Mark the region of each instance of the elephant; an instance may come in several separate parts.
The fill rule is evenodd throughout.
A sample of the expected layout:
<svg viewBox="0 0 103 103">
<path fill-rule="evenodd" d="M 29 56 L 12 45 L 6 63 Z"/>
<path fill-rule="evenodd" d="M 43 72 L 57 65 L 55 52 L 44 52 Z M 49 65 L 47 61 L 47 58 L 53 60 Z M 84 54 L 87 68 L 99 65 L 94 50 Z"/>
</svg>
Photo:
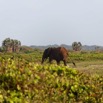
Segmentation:
<svg viewBox="0 0 103 103">
<path fill-rule="evenodd" d="M 67 62 L 68 52 L 66 49 L 67 48 L 61 47 L 50 47 L 46 49 L 45 48 L 42 58 L 42 63 L 41 61 L 42 65 L 46 59 L 49 58 L 49 63 L 53 62 L 52 61 L 52 60 L 56 60 L 56 61 L 59 66 L 61 60 L 62 61 L 63 61 L 65 66 L 67 66 Z M 72 63 L 75 65 L 75 64 L 73 61 Z"/>
</svg>

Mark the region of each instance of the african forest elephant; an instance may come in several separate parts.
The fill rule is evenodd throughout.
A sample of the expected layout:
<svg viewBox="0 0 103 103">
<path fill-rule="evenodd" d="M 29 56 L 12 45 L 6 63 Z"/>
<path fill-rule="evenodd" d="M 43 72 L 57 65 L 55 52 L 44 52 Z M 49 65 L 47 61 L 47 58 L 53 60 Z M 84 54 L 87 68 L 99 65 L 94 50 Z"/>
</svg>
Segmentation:
<svg viewBox="0 0 103 103">
<path fill-rule="evenodd" d="M 57 64 L 59 65 L 61 60 L 62 62 L 63 60 L 65 67 L 67 64 L 68 51 L 63 47 L 56 47 L 58 48 L 54 47 L 50 47 L 50 48 L 45 49 L 42 57 L 42 63 L 48 58 L 49 58 L 49 62 L 50 64 L 52 60 L 56 60 Z M 73 64 L 75 65 L 74 61 Z"/>
</svg>

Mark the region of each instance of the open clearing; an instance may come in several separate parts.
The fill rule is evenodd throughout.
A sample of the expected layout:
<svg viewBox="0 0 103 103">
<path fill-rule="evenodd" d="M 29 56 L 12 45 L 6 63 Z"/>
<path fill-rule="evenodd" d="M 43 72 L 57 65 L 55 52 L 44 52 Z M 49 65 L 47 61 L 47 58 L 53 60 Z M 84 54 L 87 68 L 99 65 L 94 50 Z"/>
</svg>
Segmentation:
<svg viewBox="0 0 103 103">
<path fill-rule="evenodd" d="M 82 62 L 77 62 L 76 65 L 76 69 L 78 69 L 79 71 L 83 71 L 82 72 L 91 74 L 91 75 L 96 73 L 100 75 L 103 75 L 103 61 L 86 61 Z M 72 64 L 70 64 L 70 68 L 72 66 L 73 68 Z"/>
</svg>

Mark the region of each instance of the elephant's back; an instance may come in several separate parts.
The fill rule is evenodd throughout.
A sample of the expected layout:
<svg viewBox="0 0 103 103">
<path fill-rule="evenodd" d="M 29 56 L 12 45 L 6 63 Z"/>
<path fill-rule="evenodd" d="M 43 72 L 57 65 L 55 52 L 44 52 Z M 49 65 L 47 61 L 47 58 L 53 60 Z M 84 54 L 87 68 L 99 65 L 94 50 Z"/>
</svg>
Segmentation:
<svg viewBox="0 0 103 103">
<path fill-rule="evenodd" d="M 62 54 L 67 55 L 68 55 L 68 52 L 66 48 L 62 47 L 60 47 L 60 50 Z"/>
</svg>

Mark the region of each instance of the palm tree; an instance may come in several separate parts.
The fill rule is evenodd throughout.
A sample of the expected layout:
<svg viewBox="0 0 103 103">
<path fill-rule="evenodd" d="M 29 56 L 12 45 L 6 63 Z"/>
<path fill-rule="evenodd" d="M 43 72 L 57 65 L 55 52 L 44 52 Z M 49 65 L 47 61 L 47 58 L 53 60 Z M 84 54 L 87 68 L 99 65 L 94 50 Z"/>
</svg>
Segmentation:
<svg viewBox="0 0 103 103">
<path fill-rule="evenodd" d="M 12 42 L 10 38 L 7 38 L 3 41 L 2 46 L 6 51 L 7 52 L 12 52 Z"/>
<path fill-rule="evenodd" d="M 21 45 L 21 42 L 17 40 L 9 39 L 11 38 L 7 38 L 2 42 L 2 46 L 6 52 L 19 52 L 19 49 Z"/>
<path fill-rule="evenodd" d="M 78 51 L 80 51 L 82 47 L 82 46 L 81 42 L 73 42 L 72 45 L 73 50 Z"/>
<path fill-rule="evenodd" d="M 14 40 L 13 43 L 13 52 L 19 52 L 21 44 L 21 42 L 17 40 Z"/>
</svg>

